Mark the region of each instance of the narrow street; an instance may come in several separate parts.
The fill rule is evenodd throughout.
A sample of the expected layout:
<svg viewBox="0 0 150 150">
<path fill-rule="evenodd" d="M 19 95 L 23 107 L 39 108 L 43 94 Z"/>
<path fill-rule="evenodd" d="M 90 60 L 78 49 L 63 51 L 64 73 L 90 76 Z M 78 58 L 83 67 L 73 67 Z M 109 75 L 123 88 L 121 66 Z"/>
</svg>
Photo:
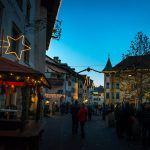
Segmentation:
<svg viewBox="0 0 150 150">
<path fill-rule="evenodd" d="M 150 18 L 150 0 L 49 0 L 0 0 L 0 150 L 150 150 Z M 77 133 L 78 120 L 80 122 Z M 90 121 L 87 121 L 87 115 Z"/>
<path fill-rule="evenodd" d="M 92 121 L 86 123 L 86 138 L 81 140 L 80 136 L 80 132 L 76 135 L 73 136 L 71 133 L 71 117 L 68 113 L 68 115 L 60 116 L 59 115 L 49 118 L 45 119 L 47 121 L 45 130 L 40 141 L 40 150 L 108 150 L 112 149 L 117 150 L 143 150 L 143 149 L 142 145 L 137 142 L 129 141 L 126 139 L 118 139 L 116 135 L 115 130 L 114 128 L 107 128 L 104 121 L 98 116 L 99 117 L 93 117 Z"/>
</svg>

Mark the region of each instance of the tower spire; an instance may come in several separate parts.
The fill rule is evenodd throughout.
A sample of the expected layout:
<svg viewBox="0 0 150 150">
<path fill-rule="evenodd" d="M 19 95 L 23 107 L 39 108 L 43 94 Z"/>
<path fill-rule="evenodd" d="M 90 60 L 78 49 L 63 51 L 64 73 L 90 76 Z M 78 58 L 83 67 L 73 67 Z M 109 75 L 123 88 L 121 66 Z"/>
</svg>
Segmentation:
<svg viewBox="0 0 150 150">
<path fill-rule="evenodd" d="M 108 54 L 108 58 L 105 68 L 104 67 L 103 71 L 111 71 L 112 69 L 112 65 L 110 60 L 110 56 Z"/>
</svg>

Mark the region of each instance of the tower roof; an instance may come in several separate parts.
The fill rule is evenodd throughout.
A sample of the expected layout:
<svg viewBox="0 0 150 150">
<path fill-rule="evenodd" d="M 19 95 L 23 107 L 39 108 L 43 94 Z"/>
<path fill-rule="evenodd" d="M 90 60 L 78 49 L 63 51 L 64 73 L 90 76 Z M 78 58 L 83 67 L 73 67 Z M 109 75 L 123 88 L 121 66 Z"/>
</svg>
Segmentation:
<svg viewBox="0 0 150 150">
<path fill-rule="evenodd" d="M 111 58 L 108 58 L 107 63 L 104 69 L 102 70 L 105 71 L 112 71 L 112 65 L 110 59 Z"/>
</svg>

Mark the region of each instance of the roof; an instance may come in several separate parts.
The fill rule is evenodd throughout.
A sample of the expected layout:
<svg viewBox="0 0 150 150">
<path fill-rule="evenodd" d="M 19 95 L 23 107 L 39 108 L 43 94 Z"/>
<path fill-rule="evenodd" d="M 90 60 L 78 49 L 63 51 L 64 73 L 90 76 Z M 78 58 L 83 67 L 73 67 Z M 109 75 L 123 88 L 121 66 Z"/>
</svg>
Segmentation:
<svg viewBox="0 0 150 150">
<path fill-rule="evenodd" d="M 46 79 L 44 74 L 36 70 L 25 66 L 18 63 L 12 61 L 3 57 L 0 57 L 0 73 L 3 74 L 8 75 L 9 77 L 10 73 L 16 74 L 14 75 L 24 76 L 22 75 L 27 76 L 31 76 L 36 79 L 41 78 L 39 77 L 43 77 L 46 82 L 47 86 L 50 86 Z"/>
<path fill-rule="evenodd" d="M 65 73 L 70 75 L 70 74 L 74 76 L 79 76 L 80 78 L 80 75 L 73 70 L 75 69 L 70 67 L 65 63 L 57 63 L 55 60 L 51 59 L 53 62 L 51 62 L 48 60 L 46 60 L 46 64 L 47 64 L 49 68 L 55 72 L 60 73 Z"/>
<path fill-rule="evenodd" d="M 47 8 L 47 30 L 46 35 L 47 33 L 46 37 L 47 35 L 46 48 L 48 49 L 52 34 L 54 26 L 56 19 L 56 18 L 60 4 L 61 0 L 41 0 L 41 5 Z"/>
<path fill-rule="evenodd" d="M 55 61 L 55 60 L 48 56 L 45 57 L 47 57 L 46 62 L 47 66 L 48 64 L 48 68 L 49 68 L 53 71 L 57 73 L 63 73 L 74 76 L 74 77 L 78 77 L 79 79 L 84 80 L 84 79 L 83 75 L 79 74 L 80 73 L 75 72 L 75 69 L 68 66 L 67 63 L 59 63 Z"/>
<path fill-rule="evenodd" d="M 105 71 L 111 71 L 112 69 L 112 65 L 110 59 L 111 58 L 108 58 L 107 63 L 104 69 L 102 70 Z"/>
<path fill-rule="evenodd" d="M 48 69 L 49 68 L 53 71 L 57 73 L 67 73 L 65 74 L 70 73 L 68 71 L 59 64 L 57 63 L 53 63 L 49 61 L 46 60 L 46 64 L 48 65 Z"/>
<path fill-rule="evenodd" d="M 124 70 L 139 69 L 150 69 L 150 55 L 143 55 L 141 56 L 130 56 L 125 59 L 113 67 L 113 70 Z"/>
</svg>

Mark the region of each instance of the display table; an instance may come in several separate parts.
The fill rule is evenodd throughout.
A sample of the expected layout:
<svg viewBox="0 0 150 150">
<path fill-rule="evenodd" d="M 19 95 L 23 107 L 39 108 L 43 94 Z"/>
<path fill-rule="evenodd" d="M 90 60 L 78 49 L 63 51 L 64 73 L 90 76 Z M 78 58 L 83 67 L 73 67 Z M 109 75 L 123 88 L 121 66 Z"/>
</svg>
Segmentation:
<svg viewBox="0 0 150 150">
<path fill-rule="evenodd" d="M 11 119 L 15 119 L 16 120 L 18 118 L 19 110 L 9 109 L 0 109 L 0 119 L 10 120 Z"/>
</svg>

